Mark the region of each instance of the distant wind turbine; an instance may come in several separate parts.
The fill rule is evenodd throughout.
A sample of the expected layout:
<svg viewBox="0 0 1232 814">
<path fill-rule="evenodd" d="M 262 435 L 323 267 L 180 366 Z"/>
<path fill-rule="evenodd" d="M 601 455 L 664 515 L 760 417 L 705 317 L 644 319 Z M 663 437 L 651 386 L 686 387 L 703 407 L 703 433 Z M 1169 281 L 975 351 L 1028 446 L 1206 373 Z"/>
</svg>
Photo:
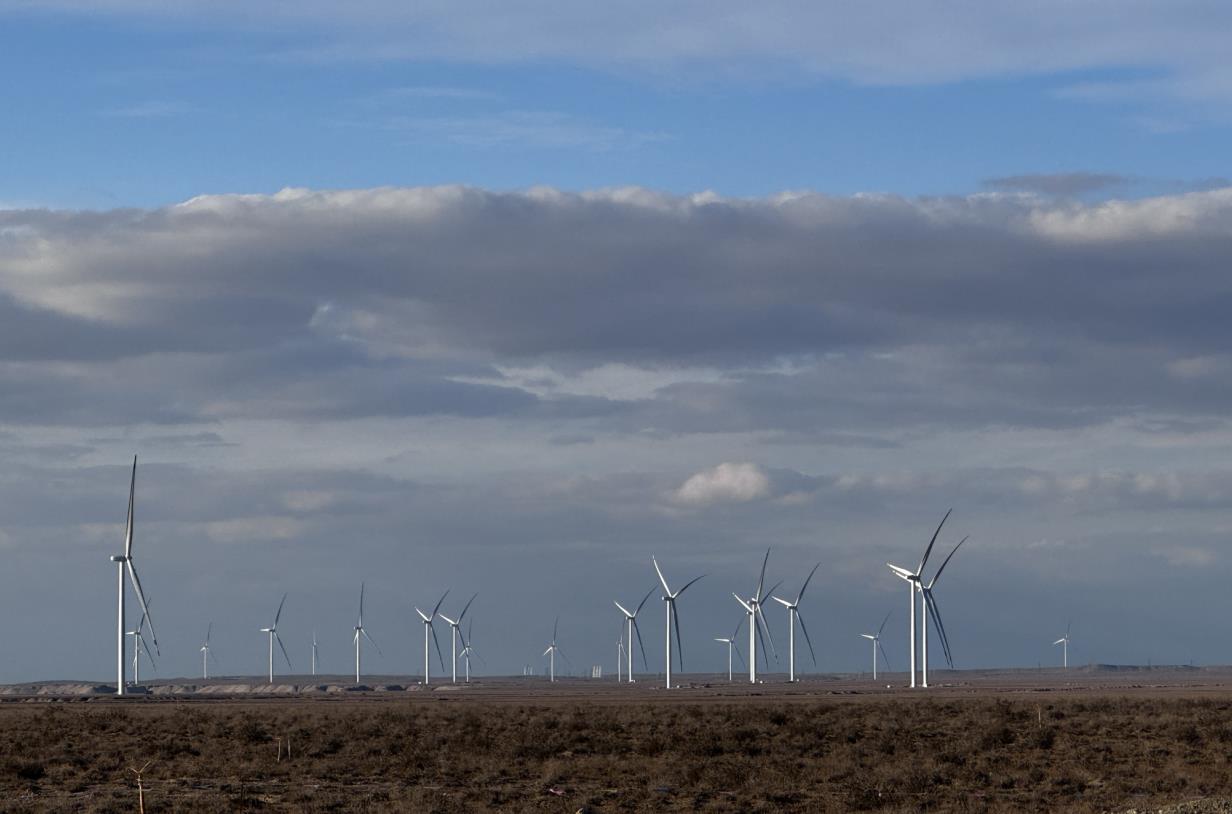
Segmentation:
<svg viewBox="0 0 1232 814">
<path fill-rule="evenodd" d="M 1053 643 L 1053 646 L 1059 645 L 1063 645 L 1063 668 L 1067 670 L 1068 664 L 1068 658 L 1067 653 L 1068 647 L 1068 643 L 1070 639 L 1070 630 L 1072 622 L 1067 624 L 1067 627 L 1065 635 Z"/>
<path fill-rule="evenodd" d="M 354 630 L 356 684 L 361 684 L 361 638 L 367 640 L 377 651 L 379 655 L 383 655 L 379 647 L 364 628 L 362 616 L 363 612 L 364 585 L 361 581 L 361 590 L 359 602 L 358 620 Z"/>
<path fill-rule="evenodd" d="M 665 684 L 667 689 L 671 689 L 671 639 L 674 620 L 677 643 L 677 657 L 683 673 L 682 646 L 679 628 L 679 621 L 675 603 L 677 599 L 685 590 L 704 576 L 698 576 L 676 591 L 672 592 L 655 558 L 652 555 L 652 562 L 664 590 L 666 621 L 665 644 L 666 659 Z"/>
<path fill-rule="evenodd" d="M 887 562 L 887 566 L 898 576 L 906 581 L 909 586 L 909 639 L 910 661 L 910 687 L 915 688 L 917 683 L 916 642 L 917 631 L 916 614 L 916 594 L 921 582 L 921 574 L 941 530 L 953 510 L 949 509 L 946 513 L 929 543 L 917 568 L 914 572 Z"/>
<path fill-rule="evenodd" d="M 458 655 L 457 645 L 460 634 L 459 626 L 477 595 L 477 592 L 468 601 L 456 620 L 451 619 L 444 614 L 440 614 L 441 618 L 450 625 L 451 641 L 451 679 L 452 683 L 456 683 L 456 671 Z"/>
<path fill-rule="evenodd" d="M 314 678 L 317 674 L 318 645 L 317 636 L 317 632 L 314 627 L 313 633 L 311 651 L 311 671 Z"/>
<path fill-rule="evenodd" d="M 486 660 L 474 649 L 472 636 L 473 628 L 473 616 L 471 620 L 468 624 L 467 634 L 462 638 L 463 648 L 459 655 L 465 659 L 465 682 L 470 684 L 470 662 L 472 654 L 478 656 L 486 665 Z"/>
<path fill-rule="evenodd" d="M 570 664 L 569 660 L 557 645 L 557 637 L 559 617 L 557 615 L 554 625 L 552 638 L 550 644 L 542 655 L 550 657 L 550 681 L 555 682 L 555 671 L 554 667 L 556 654 L 560 653 L 561 657 L 566 661 L 566 664 Z"/>
<path fill-rule="evenodd" d="M 746 601 L 733 592 L 733 596 L 745 610 L 749 621 L 749 646 L 750 656 L 748 662 L 750 683 L 756 683 L 757 640 L 764 635 L 773 654 L 773 639 L 764 617 L 764 612 L 761 606 L 767 596 L 772 594 L 782 582 L 778 583 L 768 591 L 764 591 L 764 578 L 770 552 L 769 547 L 766 553 L 755 593 Z M 762 657 L 768 668 L 768 660 L 765 653 L 765 643 L 763 643 Z"/>
<path fill-rule="evenodd" d="M 777 596 L 771 597 L 787 608 L 789 619 L 789 682 L 793 683 L 796 681 L 794 665 L 795 656 L 794 637 L 795 622 L 798 620 L 806 639 L 814 665 L 816 666 L 815 654 L 802 616 L 799 611 L 799 604 L 809 583 L 821 563 L 817 563 L 812 569 L 803 584 L 794 602 L 783 599 Z"/>
<path fill-rule="evenodd" d="M 729 638 L 724 638 L 716 637 L 715 641 L 727 644 L 728 676 L 730 683 L 733 679 L 733 666 L 732 657 L 733 649 L 743 665 L 744 661 L 739 649 L 737 642 L 737 638 L 740 628 L 744 622 L 744 617 L 742 617 L 733 632 Z"/>
<path fill-rule="evenodd" d="M 891 610 L 886 616 L 875 634 L 860 634 L 860 636 L 871 641 L 873 653 L 873 680 L 877 680 L 877 654 L 879 647 L 888 667 L 888 658 L 880 642 L 880 637 L 887 621 L 892 612 Z"/>
<path fill-rule="evenodd" d="M 439 660 L 443 671 L 444 667 L 439 641 L 436 637 L 433 622 L 441 605 L 448 594 L 448 589 L 438 601 L 430 614 L 426 614 L 416 606 L 415 610 L 424 623 L 424 686 L 428 686 L 430 682 L 429 639 L 435 642 Z"/>
<path fill-rule="evenodd" d="M 627 661 L 627 678 L 630 683 L 634 682 L 633 657 L 632 645 L 635 635 L 642 653 L 644 666 L 648 669 L 648 665 L 640 632 L 636 619 L 638 614 L 655 589 L 652 587 L 638 605 L 635 610 L 631 612 L 618 602 L 613 601 L 617 608 L 622 612 L 627 630 L 628 644 L 623 647 Z M 619 662 L 618 664 L 618 681 L 619 677 Z"/>
<path fill-rule="evenodd" d="M 148 645 L 145 641 L 143 633 L 143 628 L 147 618 L 146 614 L 143 613 L 136 628 L 128 633 L 134 640 L 133 667 L 133 686 L 140 685 L 139 670 L 140 658 L 143 652 L 150 660 L 152 669 L 154 666 L 154 660 L 152 655 L 150 654 Z"/>
<path fill-rule="evenodd" d="M 125 694 L 125 612 L 125 571 L 127 571 L 139 604 L 148 623 L 151 636 L 156 652 L 161 655 L 152 619 L 149 615 L 147 602 L 133 562 L 132 550 L 134 533 L 135 478 L 138 458 L 134 455 L 130 485 L 124 546 L 124 553 L 120 555 L 111 555 L 110 560 L 117 563 L 118 575 L 117 638 L 117 695 Z"/>
<path fill-rule="evenodd" d="M 273 647 L 276 640 L 289 669 L 293 670 L 289 656 L 282 641 L 277 632 L 277 626 L 287 595 L 284 593 L 277 610 L 273 623 L 270 627 L 258 629 L 262 632 L 268 634 L 269 643 L 268 658 L 268 669 L 269 683 L 273 685 L 273 656 L 274 652 Z"/>
<path fill-rule="evenodd" d="M 212 621 L 210 621 L 207 627 L 207 633 L 203 645 L 199 648 L 202 654 L 203 664 L 203 679 L 209 679 L 209 674 L 208 669 L 209 659 L 213 658 L 217 665 L 217 659 L 212 654 L 210 646 L 210 641 L 212 630 Z"/>
</svg>

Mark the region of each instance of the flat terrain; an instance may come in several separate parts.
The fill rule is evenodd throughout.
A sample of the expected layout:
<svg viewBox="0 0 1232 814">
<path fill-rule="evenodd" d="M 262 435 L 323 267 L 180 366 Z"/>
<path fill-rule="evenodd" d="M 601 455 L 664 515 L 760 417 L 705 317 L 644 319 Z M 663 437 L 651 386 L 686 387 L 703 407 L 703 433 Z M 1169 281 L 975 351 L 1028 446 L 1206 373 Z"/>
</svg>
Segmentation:
<svg viewBox="0 0 1232 814">
<path fill-rule="evenodd" d="M 138 797 L 134 769 L 144 766 L 145 811 L 672 811 L 1147 811 L 1183 803 L 1179 811 L 1223 811 L 1232 794 L 1232 669 L 1105 669 L 940 673 L 930 691 L 889 688 L 858 677 L 812 678 L 801 683 L 729 684 L 714 677 L 689 676 L 692 685 L 668 692 L 650 677 L 631 687 L 604 680 L 486 679 L 465 687 L 424 690 L 403 679 L 374 679 L 371 691 L 348 691 L 340 680 L 264 687 L 251 679 L 204 685 L 170 681 L 150 695 L 118 699 L 84 691 L 92 685 L 56 684 L 65 695 L 48 695 L 47 685 L 12 687 L 0 702 L 0 811 L 135 811 Z"/>
</svg>

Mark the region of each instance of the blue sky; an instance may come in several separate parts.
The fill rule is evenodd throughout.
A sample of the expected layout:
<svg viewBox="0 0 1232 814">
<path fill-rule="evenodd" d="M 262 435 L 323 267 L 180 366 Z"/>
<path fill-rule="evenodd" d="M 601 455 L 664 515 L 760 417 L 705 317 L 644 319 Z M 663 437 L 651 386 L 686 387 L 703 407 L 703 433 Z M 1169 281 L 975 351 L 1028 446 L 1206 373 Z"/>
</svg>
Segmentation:
<svg viewBox="0 0 1232 814">
<path fill-rule="evenodd" d="M 1143 91 L 1093 98 L 1074 91 L 1169 77 L 1166 65 L 1104 65 L 1052 71 L 1008 70 L 925 83 L 880 82 L 804 69 L 769 59 L 648 67 L 609 60 L 595 66 L 553 55 L 491 63 L 482 59 L 334 56 L 313 54 L 331 43 L 329 28 L 311 26 L 276 35 L 210 18 L 117 13 L 92 15 L 65 10 L 53 12 L 10 11 L 4 18 L 0 100 L 6 112 L 0 147 L 7 159 L 0 181 L 0 199 L 9 203 L 96 208 L 165 204 L 207 192 L 272 192 L 287 186 L 333 188 L 460 183 L 506 190 L 546 185 L 573 190 L 633 185 L 680 193 L 708 190 L 741 197 L 805 188 L 839 195 L 868 191 L 934 195 L 977 192 L 989 177 L 1082 171 L 1128 176 L 1135 181 L 1118 192 L 1137 195 L 1198 185 L 1225 172 L 1219 145 L 1230 135 L 1226 120 L 1212 114 L 1209 102 L 1183 102 Z"/>
<path fill-rule="evenodd" d="M 0 664 L 0 681 L 111 675 L 113 554 L 122 534 L 129 462 L 139 454 L 137 550 L 165 654 L 158 675 L 193 675 L 206 625 L 228 673 L 260 671 L 267 643 L 255 632 L 287 591 L 286 641 L 300 667 L 312 629 L 320 632 L 325 670 L 345 670 L 359 583 L 368 583 L 366 623 L 388 656 L 374 670 L 417 670 L 420 629 L 410 606 L 476 592 L 476 634 L 493 670 L 516 673 L 541 652 L 558 613 L 563 645 L 577 663 L 608 662 L 621 621 L 610 600 L 633 601 L 653 585 L 652 553 L 674 579 L 709 573 L 681 606 L 688 670 L 720 669 L 724 653 L 710 639 L 729 633 L 767 545 L 773 582 L 821 565 L 804 606 L 823 671 L 865 667 L 864 632 L 894 609 L 885 647 L 901 667 L 906 645 L 900 584 L 884 563 L 912 561 L 947 508 L 955 508 L 940 547 L 971 534 L 939 589 L 959 666 L 1035 665 L 1058 657 L 1049 644 L 1074 622 L 1073 662 L 1232 662 L 1220 621 L 1232 613 L 1232 468 L 1232 281 L 1232 169 L 1228 165 L 1232 6 L 1211 0 L 906 2 L 683 0 L 679 3 L 358 1 L 261 4 L 238 0 L 0 0 L 0 556 L 0 645 L 23 656 Z M 654 624 L 645 629 L 652 671 L 661 640 Z M 23 623 L 32 607 L 47 608 L 40 630 Z"/>
</svg>

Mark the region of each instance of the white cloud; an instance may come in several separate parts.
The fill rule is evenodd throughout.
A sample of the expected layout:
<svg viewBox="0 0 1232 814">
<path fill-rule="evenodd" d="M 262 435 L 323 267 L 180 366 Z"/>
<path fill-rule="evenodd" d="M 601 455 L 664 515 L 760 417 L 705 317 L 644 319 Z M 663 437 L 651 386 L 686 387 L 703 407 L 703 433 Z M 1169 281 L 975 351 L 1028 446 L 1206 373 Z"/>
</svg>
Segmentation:
<svg viewBox="0 0 1232 814">
<path fill-rule="evenodd" d="M 677 502 L 688 505 L 701 506 L 719 503 L 735 503 L 751 501 L 766 497 L 770 494 L 771 484 L 769 477 L 760 467 L 752 463 L 734 463 L 724 462 L 711 469 L 696 473 L 687 479 L 673 495 Z"/>
</svg>

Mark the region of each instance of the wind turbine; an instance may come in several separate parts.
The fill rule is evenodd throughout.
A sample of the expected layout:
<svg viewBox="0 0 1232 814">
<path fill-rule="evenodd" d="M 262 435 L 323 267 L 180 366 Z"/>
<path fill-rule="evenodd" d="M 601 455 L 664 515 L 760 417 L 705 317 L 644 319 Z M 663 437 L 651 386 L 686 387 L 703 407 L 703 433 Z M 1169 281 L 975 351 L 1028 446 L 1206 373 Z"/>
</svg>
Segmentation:
<svg viewBox="0 0 1232 814">
<path fill-rule="evenodd" d="M 616 677 L 619 684 L 622 680 L 622 673 L 625 659 L 624 652 L 624 635 L 623 630 L 618 639 L 617 676 Z"/>
<path fill-rule="evenodd" d="M 363 608 L 364 585 L 361 581 L 361 590 L 359 604 L 358 620 L 354 630 L 354 639 L 356 663 L 356 684 L 361 683 L 361 638 L 367 639 L 372 646 L 377 649 L 378 654 L 383 656 L 379 647 L 367 632 L 363 626 L 362 618 Z M 315 649 L 315 630 L 314 632 L 314 651 Z"/>
<path fill-rule="evenodd" d="M 473 616 L 471 621 L 468 625 L 468 629 L 466 635 L 462 638 L 463 648 L 459 655 L 465 659 L 465 679 L 466 683 L 470 684 L 470 658 L 472 653 L 478 656 L 486 665 L 486 662 L 479 653 L 474 650 L 472 637 L 473 627 Z M 460 630 L 459 635 L 461 636 Z"/>
<path fill-rule="evenodd" d="M 128 633 L 134 640 L 133 669 L 133 685 L 136 686 L 140 684 L 139 673 L 139 666 L 140 660 L 143 650 L 150 659 L 152 668 L 154 665 L 154 660 L 144 639 L 143 628 L 147 618 L 146 614 L 143 613 L 136 628 Z"/>
<path fill-rule="evenodd" d="M 217 663 L 216 657 L 213 656 L 210 649 L 210 641 L 212 629 L 212 621 L 210 621 L 207 627 L 207 634 L 203 644 L 200 649 L 203 660 L 203 679 L 209 679 L 208 666 L 209 659 L 214 658 L 216 665 Z"/>
<path fill-rule="evenodd" d="M 787 608 L 789 617 L 789 682 L 793 684 L 796 680 L 794 669 L 794 633 L 795 621 L 798 620 L 806 639 L 814 665 L 816 666 L 815 654 L 803 619 L 799 611 L 799 604 L 810 581 L 820 564 L 819 562 L 814 567 L 804 582 L 794 602 L 788 601 L 776 596 L 771 597 Z"/>
<path fill-rule="evenodd" d="M 887 562 L 887 566 L 898 576 L 906 581 L 909 586 L 909 627 L 910 669 L 910 687 L 916 687 L 917 676 L 916 667 L 916 593 L 921 581 L 920 575 L 925 565 L 942 527 L 950 515 L 953 509 L 949 509 L 946 513 L 938 527 L 926 549 L 918 567 L 914 572 Z"/>
<path fill-rule="evenodd" d="M 1053 647 L 1059 644 L 1063 646 L 1063 668 L 1067 670 L 1068 664 L 1067 651 L 1070 638 L 1070 628 L 1072 623 L 1067 623 L 1067 627 L 1065 635 L 1053 643 Z"/>
<path fill-rule="evenodd" d="M 730 638 L 720 638 L 716 637 L 715 641 L 726 644 L 728 652 L 727 656 L 728 664 L 728 672 L 729 682 L 733 681 L 732 660 L 733 649 L 740 659 L 742 666 L 744 660 L 739 650 L 737 642 L 737 637 L 740 627 L 743 625 L 744 619 L 742 616 Z"/>
<path fill-rule="evenodd" d="M 313 678 L 317 675 L 317 665 L 318 651 L 317 632 L 314 627 L 311 651 L 311 669 Z"/>
<path fill-rule="evenodd" d="M 933 587 L 948 563 L 958 549 L 969 538 L 965 537 L 954 547 L 927 585 L 919 584 L 926 615 L 931 618 L 942 644 L 943 652 L 948 665 L 953 668 L 952 654 L 933 591 Z M 922 633 L 923 637 L 922 666 L 923 686 L 928 687 L 927 617 L 924 621 Z"/>
<path fill-rule="evenodd" d="M 773 655 L 773 639 L 768 626 L 765 621 L 761 605 L 766 597 L 774 592 L 781 583 L 777 584 L 767 592 L 763 592 L 765 572 L 770 552 L 768 547 L 755 593 L 747 602 L 739 596 L 733 592 L 734 596 L 740 605 L 744 608 L 749 619 L 749 643 L 750 657 L 748 661 L 750 683 L 757 683 L 756 672 L 757 639 L 762 637 L 764 630 L 764 635 L 769 643 Z M 765 648 L 763 643 L 763 660 L 766 664 L 768 670 L 768 660 L 765 654 Z"/>
<path fill-rule="evenodd" d="M 860 636 L 871 641 L 873 652 L 873 680 L 877 680 L 877 651 L 880 648 L 888 668 L 888 657 L 880 643 L 880 636 L 892 611 L 887 613 L 876 634 L 860 634 Z"/>
<path fill-rule="evenodd" d="M 127 571 L 141 608 L 148 623 L 155 650 L 161 656 L 152 620 L 149 616 L 147 603 L 133 562 L 132 549 L 134 530 L 134 506 L 137 457 L 134 455 L 130 485 L 124 547 L 124 553 L 120 555 L 111 555 L 110 561 L 117 563 L 118 577 L 117 634 L 117 695 L 125 695 L 125 569 Z"/>
<path fill-rule="evenodd" d="M 276 640 L 283 654 L 289 669 L 293 669 L 288 655 L 286 649 L 277 633 L 277 626 L 285 601 L 287 595 L 285 592 L 277 610 L 273 624 L 270 627 L 258 629 L 262 632 L 268 634 L 269 642 L 269 657 L 268 661 L 269 677 L 269 683 L 273 685 L 273 656 L 274 652 L 273 647 Z"/>
<path fill-rule="evenodd" d="M 459 626 L 471 604 L 477 596 L 476 592 L 466 604 L 456 620 L 451 619 L 442 613 L 441 618 L 449 624 L 451 629 L 451 677 L 452 683 L 456 683 L 456 669 L 458 653 L 457 648 L 457 642 L 460 635 Z"/>
<path fill-rule="evenodd" d="M 652 555 L 652 562 L 665 592 L 664 596 L 666 621 L 665 644 L 666 660 L 665 683 L 666 689 L 671 689 L 671 638 L 674 618 L 677 643 L 677 656 L 680 666 L 681 672 L 683 672 L 682 652 L 683 648 L 679 631 L 679 622 L 675 604 L 677 598 L 689 587 L 705 575 L 698 576 L 676 591 L 672 592 L 655 558 Z"/>
<path fill-rule="evenodd" d="M 425 687 L 430 684 L 429 647 L 429 637 L 435 642 L 439 660 L 444 671 L 443 658 L 432 622 L 449 592 L 448 589 L 438 601 L 431 614 L 426 614 L 416 606 L 416 612 L 424 622 L 424 683 Z"/>
<path fill-rule="evenodd" d="M 554 625 L 552 639 L 548 647 L 542 655 L 550 656 L 550 681 L 555 682 L 555 672 L 554 668 L 555 660 L 555 655 L 559 652 L 563 659 L 569 664 L 568 658 L 559 648 L 556 642 L 559 618 L 557 615 Z"/>
<path fill-rule="evenodd" d="M 649 669 L 639 628 L 636 621 L 636 617 L 654 590 L 653 586 L 636 608 L 632 613 L 618 602 L 614 601 L 614 605 L 624 614 L 627 633 L 628 644 L 623 648 L 627 659 L 627 678 L 629 683 L 634 682 L 633 658 L 632 645 L 635 634 L 643 656 L 643 664 Z M 619 679 L 619 662 L 618 664 L 618 681 Z"/>
</svg>

